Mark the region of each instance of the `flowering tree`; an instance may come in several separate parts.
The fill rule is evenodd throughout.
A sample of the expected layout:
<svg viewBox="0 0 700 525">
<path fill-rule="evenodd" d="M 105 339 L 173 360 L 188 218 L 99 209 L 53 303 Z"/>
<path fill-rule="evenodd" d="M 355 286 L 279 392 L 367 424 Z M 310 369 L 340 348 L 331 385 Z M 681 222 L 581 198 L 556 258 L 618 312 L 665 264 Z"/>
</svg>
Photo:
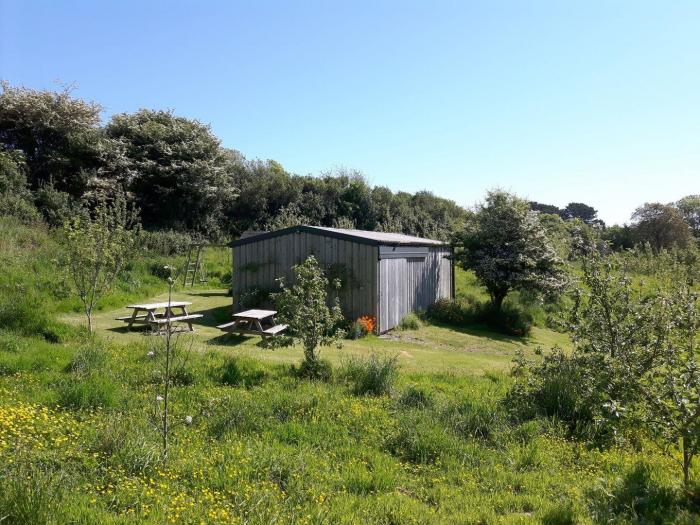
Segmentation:
<svg viewBox="0 0 700 525">
<path fill-rule="evenodd" d="M 289 325 L 291 338 L 278 338 L 278 344 L 291 344 L 295 342 L 302 343 L 304 350 L 304 363 L 307 370 L 312 371 L 317 369 L 319 360 L 318 347 L 330 345 L 344 336 L 344 332 L 338 327 L 344 318 L 337 298 L 328 306 L 328 289 L 330 285 L 337 289 L 341 285 L 337 280 L 332 283 L 325 277 L 314 256 L 309 256 L 304 262 L 293 267 L 294 281 L 293 286 L 287 286 L 281 281 L 282 291 L 276 295 L 276 302 L 282 321 Z"/>
<path fill-rule="evenodd" d="M 486 201 L 467 222 L 465 228 L 456 236 L 455 243 L 459 249 L 455 255 L 457 262 L 465 269 L 473 270 L 490 294 L 493 305 L 499 310 L 510 289 L 525 289 L 544 294 L 554 293 L 562 289 L 566 283 L 565 275 L 562 269 L 563 262 L 557 257 L 544 228 L 540 223 L 537 213 L 531 211 L 528 202 L 503 191 L 493 191 L 488 194 Z"/>
</svg>

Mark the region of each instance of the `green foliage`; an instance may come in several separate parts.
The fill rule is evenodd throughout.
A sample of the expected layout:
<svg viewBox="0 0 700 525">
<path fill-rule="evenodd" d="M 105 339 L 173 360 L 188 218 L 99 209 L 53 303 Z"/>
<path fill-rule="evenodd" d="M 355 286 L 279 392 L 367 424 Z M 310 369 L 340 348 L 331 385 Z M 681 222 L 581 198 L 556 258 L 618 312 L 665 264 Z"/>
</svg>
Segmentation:
<svg viewBox="0 0 700 525">
<path fill-rule="evenodd" d="M 60 519 L 57 515 L 58 505 L 63 494 L 60 476 L 51 472 L 45 465 L 28 465 L 23 463 L 4 467 L 0 473 L 0 515 L 4 524 L 13 525 L 40 525 L 58 523 Z"/>
<path fill-rule="evenodd" d="M 398 328 L 401 330 L 415 330 L 419 329 L 421 325 L 420 320 L 415 313 L 408 313 L 399 323 Z"/>
<path fill-rule="evenodd" d="M 346 330 L 346 337 L 351 340 L 356 340 L 366 336 L 368 333 L 367 326 L 363 323 L 356 320 L 349 322 Z"/>
<path fill-rule="evenodd" d="M 387 395 L 391 393 L 398 371 L 398 364 L 396 356 L 379 356 L 373 353 L 369 358 L 365 359 L 353 358 L 346 363 L 342 374 L 351 385 L 352 393 L 360 396 L 365 395 L 376 396 Z"/>
<path fill-rule="evenodd" d="M 292 375 L 301 379 L 307 379 L 317 381 L 328 382 L 333 379 L 333 368 L 331 363 L 323 359 L 317 358 L 312 361 L 305 359 L 297 366 L 293 365 L 291 369 Z"/>
<path fill-rule="evenodd" d="M 696 238 L 700 238 L 700 195 L 688 195 L 675 203 L 675 207 L 679 210 L 684 219 L 688 224 L 693 234 Z"/>
<path fill-rule="evenodd" d="M 25 155 L 30 185 L 33 191 L 50 182 L 60 191 L 64 191 L 79 198 L 87 188 L 88 178 L 99 167 L 103 140 L 98 127 L 101 108 L 98 104 L 87 102 L 72 97 L 69 89 L 57 93 L 10 86 L 4 81 L 0 95 L 0 143 L 10 150 L 21 150 Z"/>
<path fill-rule="evenodd" d="M 140 236 L 139 241 L 142 249 L 160 256 L 169 257 L 186 254 L 194 240 L 192 236 L 188 233 L 174 230 L 158 230 L 154 231 L 143 231 Z"/>
<path fill-rule="evenodd" d="M 455 300 L 441 299 L 430 305 L 426 312 L 427 318 L 435 322 L 462 327 L 473 325 L 482 325 L 494 330 L 508 335 L 521 336 L 526 336 L 530 333 L 533 323 L 532 314 L 523 307 L 509 302 L 504 303 L 499 309 L 492 303 L 482 303 L 471 297 Z"/>
<path fill-rule="evenodd" d="M 635 210 L 632 216 L 634 231 L 634 236 L 637 243 L 649 243 L 654 251 L 658 253 L 661 249 L 669 249 L 675 247 L 686 247 L 692 239 L 690 227 L 679 210 L 671 206 L 658 203 L 647 203 Z"/>
<path fill-rule="evenodd" d="M 318 360 L 317 347 L 322 346 L 327 346 L 338 342 L 345 334 L 338 326 L 344 320 L 337 297 L 330 308 L 328 304 L 327 290 L 330 283 L 321 270 L 314 256 L 309 256 L 304 262 L 293 267 L 294 279 L 292 286 L 286 286 L 282 283 L 282 291 L 275 296 L 280 320 L 289 325 L 289 331 L 293 338 L 302 344 L 304 349 L 304 359 L 308 366 Z M 286 339 L 274 338 L 282 344 L 290 344 Z M 309 371 L 314 368 L 309 366 Z"/>
<path fill-rule="evenodd" d="M 131 114 L 119 114 L 112 117 L 105 129 L 106 136 L 124 145 L 126 153 L 126 171 L 134 176 L 129 177 L 128 189 L 133 192 L 143 220 L 151 228 L 181 228 L 193 230 L 214 238 L 220 235 L 225 210 L 230 207 L 236 193 L 231 175 L 231 170 L 219 140 L 211 132 L 209 127 L 195 120 L 174 116 L 171 111 L 152 111 L 143 109 Z"/>
<path fill-rule="evenodd" d="M 496 308 L 500 308 L 507 294 L 513 289 L 528 290 L 545 295 L 553 295 L 560 291 L 566 283 L 561 260 L 557 256 L 536 213 L 530 210 L 527 202 L 501 190 L 488 193 L 486 201 L 467 222 L 465 229 L 455 236 L 459 248 L 454 257 L 463 268 L 473 270 L 478 278 L 487 289 Z"/>
<path fill-rule="evenodd" d="M 232 357 L 225 360 L 219 371 L 214 375 L 219 382 L 228 386 L 249 388 L 260 385 L 265 381 L 267 374 L 256 365 L 256 363 L 250 360 L 238 357 Z"/>
<path fill-rule="evenodd" d="M 120 195 L 111 202 L 102 199 L 93 210 L 85 210 L 64 224 L 63 231 L 65 238 L 66 255 L 62 265 L 68 273 L 76 293 L 83 304 L 89 331 L 92 331 L 92 311 L 103 295 L 108 293 L 117 277 L 135 248 L 135 243 L 138 237 L 139 226 L 134 212 L 128 209 L 126 202 Z"/>
<path fill-rule="evenodd" d="M 24 155 L 18 151 L 4 151 L 0 147 L 0 215 L 12 216 L 26 223 L 37 221 L 40 217 L 32 201 L 32 196 L 29 190 L 26 175 L 26 166 Z"/>
<path fill-rule="evenodd" d="M 404 389 L 397 401 L 400 407 L 405 408 L 427 408 L 433 405 L 433 399 L 431 394 L 426 390 L 415 385 L 410 385 Z"/>
<path fill-rule="evenodd" d="M 120 395 L 119 389 L 111 379 L 101 374 L 90 374 L 84 377 L 77 376 L 64 379 L 56 385 L 57 397 L 58 405 L 74 409 L 84 409 L 110 408 L 117 405 Z"/>
</svg>

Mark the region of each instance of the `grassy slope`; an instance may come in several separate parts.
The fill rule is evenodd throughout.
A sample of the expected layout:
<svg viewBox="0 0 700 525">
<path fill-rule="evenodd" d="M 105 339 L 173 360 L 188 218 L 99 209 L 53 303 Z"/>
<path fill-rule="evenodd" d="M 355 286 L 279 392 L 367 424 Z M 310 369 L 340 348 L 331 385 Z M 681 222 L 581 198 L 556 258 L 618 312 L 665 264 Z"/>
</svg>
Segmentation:
<svg viewBox="0 0 700 525">
<path fill-rule="evenodd" d="M 548 519 L 550 523 L 590 522 L 631 505 L 657 506 L 669 521 L 674 517 L 662 496 L 678 475 L 669 461 L 649 450 L 598 452 L 564 440 L 556 425 L 544 421 L 510 425 L 499 401 L 511 383 L 505 372 L 517 347 L 529 352 L 537 345 L 567 344 L 564 335 L 536 328 L 530 341 L 520 341 L 477 331 L 430 326 L 389 337 L 347 342 L 342 350 L 324 349 L 325 356 L 339 364 L 345 356 L 375 352 L 397 354 L 402 370 L 391 395 L 376 398 L 352 396 L 351 386 L 341 376 L 329 384 L 300 381 L 290 376 L 287 364 L 301 358 L 297 349 L 271 351 L 258 347 L 256 338 L 221 337 L 212 326 L 229 316 L 229 299 L 217 288 L 178 293 L 176 297 L 193 300 L 194 310 L 205 313 L 204 325 L 192 338 L 193 350 L 185 383 L 174 390 L 176 420 L 194 414 L 194 423 L 176 428 L 168 461 L 160 460 L 157 435 L 146 421 L 157 393 L 151 377 L 161 367 L 145 354 L 159 339 L 125 331 L 112 319 L 127 302 L 161 297 L 162 284 L 145 270 L 159 261 L 140 261 L 97 316 L 98 338 L 92 341 L 74 330 L 63 331 L 57 343 L 0 330 L 0 462 L 5 465 L 0 476 L 0 514 L 22 515 L 17 523 L 131 523 L 135 521 L 155 523 L 530 523 Z M 0 241 L 0 290 L 13 301 L 29 291 L 49 309 L 77 322 L 75 303 L 54 289 L 51 259 L 57 251 L 44 231 L 6 226 Z M 224 367 L 231 356 L 250 356 L 238 363 L 237 386 L 222 383 Z M 651 480 L 633 469 L 641 459 L 652 465 Z M 226 255 L 212 254 L 212 268 L 227 264 Z M 417 388 L 428 401 L 422 406 L 410 401 Z M 463 273 L 458 281 L 461 291 L 474 287 Z"/>
</svg>

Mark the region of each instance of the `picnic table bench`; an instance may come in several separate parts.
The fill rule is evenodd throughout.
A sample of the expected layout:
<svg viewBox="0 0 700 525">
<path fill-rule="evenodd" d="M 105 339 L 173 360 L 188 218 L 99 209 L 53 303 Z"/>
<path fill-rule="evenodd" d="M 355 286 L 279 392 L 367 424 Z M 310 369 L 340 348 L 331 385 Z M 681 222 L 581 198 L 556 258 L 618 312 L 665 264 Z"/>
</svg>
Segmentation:
<svg viewBox="0 0 700 525">
<path fill-rule="evenodd" d="M 233 334 L 237 333 L 241 335 L 246 334 L 259 335 L 264 339 L 268 337 L 273 337 L 285 331 L 288 326 L 284 324 L 276 324 L 274 317 L 278 311 L 269 310 L 251 309 L 233 315 L 234 321 L 216 326 L 221 330 Z"/>
<path fill-rule="evenodd" d="M 149 325 L 154 328 L 159 328 L 168 323 L 186 323 L 190 331 L 194 331 L 192 320 L 203 317 L 203 314 L 189 314 L 186 307 L 193 303 L 185 301 L 172 301 L 168 302 L 129 305 L 125 307 L 133 310 L 132 315 L 115 318 L 126 323 L 130 329 L 136 324 Z"/>
</svg>

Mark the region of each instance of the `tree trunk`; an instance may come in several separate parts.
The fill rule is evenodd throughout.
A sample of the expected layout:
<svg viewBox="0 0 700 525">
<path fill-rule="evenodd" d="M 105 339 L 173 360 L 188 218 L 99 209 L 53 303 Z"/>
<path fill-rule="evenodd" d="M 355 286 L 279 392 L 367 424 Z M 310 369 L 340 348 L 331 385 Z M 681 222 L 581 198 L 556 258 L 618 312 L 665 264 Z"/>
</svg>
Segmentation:
<svg viewBox="0 0 700 525">
<path fill-rule="evenodd" d="M 498 290 L 491 293 L 492 303 L 498 312 L 502 309 L 502 305 L 506 296 L 508 292 L 502 290 Z"/>
<path fill-rule="evenodd" d="M 93 332 L 92 323 L 92 314 L 91 310 L 90 310 L 86 312 L 87 318 L 87 324 L 89 333 L 91 333 Z"/>
</svg>

